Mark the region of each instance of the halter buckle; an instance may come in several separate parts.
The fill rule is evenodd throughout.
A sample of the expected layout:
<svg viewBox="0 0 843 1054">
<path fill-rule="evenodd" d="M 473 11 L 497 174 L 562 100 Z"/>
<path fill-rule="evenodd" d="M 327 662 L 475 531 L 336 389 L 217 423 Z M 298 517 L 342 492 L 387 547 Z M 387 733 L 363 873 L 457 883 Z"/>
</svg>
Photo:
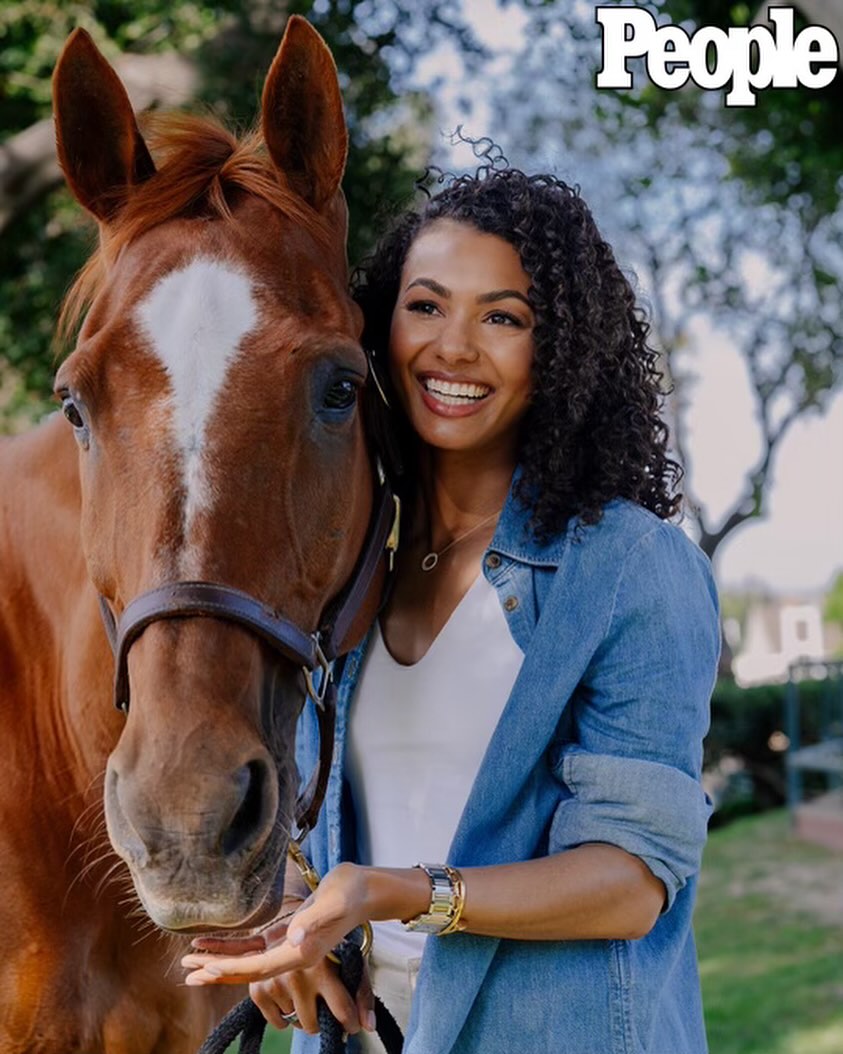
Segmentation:
<svg viewBox="0 0 843 1054">
<path fill-rule="evenodd" d="M 318 632 L 312 635 L 314 646 L 316 662 L 313 667 L 302 666 L 302 670 L 305 680 L 307 693 L 317 707 L 324 710 L 324 702 L 327 691 L 332 678 L 332 668 L 322 649 Z M 315 684 L 313 675 L 316 669 L 321 670 L 322 674 L 318 688 Z"/>
</svg>

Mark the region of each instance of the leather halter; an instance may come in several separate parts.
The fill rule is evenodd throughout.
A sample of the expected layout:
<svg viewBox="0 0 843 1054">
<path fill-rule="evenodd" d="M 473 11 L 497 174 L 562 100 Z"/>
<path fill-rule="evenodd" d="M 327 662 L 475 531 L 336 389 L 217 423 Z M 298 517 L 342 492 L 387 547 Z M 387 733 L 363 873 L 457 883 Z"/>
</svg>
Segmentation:
<svg viewBox="0 0 843 1054">
<path fill-rule="evenodd" d="M 400 522 L 400 500 L 393 493 L 379 460 L 377 464 L 380 492 L 366 545 L 346 588 L 324 613 L 320 628 L 310 634 L 243 591 L 222 584 L 200 581 L 179 581 L 159 586 L 132 599 L 117 620 L 104 596 L 99 597 L 102 619 L 116 662 L 114 697 L 117 708 L 127 713 L 129 705 L 128 653 L 132 645 L 153 622 L 179 618 L 210 617 L 240 624 L 282 656 L 302 668 L 308 693 L 316 705 L 320 738 L 320 756 L 317 767 L 295 806 L 296 840 L 300 842 L 315 825 L 326 787 L 333 751 L 336 690 L 333 681 L 332 664 L 353 621 L 370 592 L 382 555 L 387 551 L 390 571 L 397 547 Z M 321 675 L 317 686 L 313 674 L 318 670 Z"/>
</svg>

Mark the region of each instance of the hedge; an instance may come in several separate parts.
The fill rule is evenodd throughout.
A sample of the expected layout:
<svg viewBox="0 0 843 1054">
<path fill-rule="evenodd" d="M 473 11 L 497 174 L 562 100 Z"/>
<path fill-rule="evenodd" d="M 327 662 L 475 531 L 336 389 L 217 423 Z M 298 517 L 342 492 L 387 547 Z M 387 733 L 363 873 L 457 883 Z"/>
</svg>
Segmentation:
<svg viewBox="0 0 843 1054">
<path fill-rule="evenodd" d="M 724 679 L 717 683 L 711 702 L 711 729 L 705 741 L 704 768 L 711 769 L 727 756 L 735 757 L 744 764 L 743 772 L 738 772 L 733 786 L 719 805 L 713 821 L 713 827 L 735 816 L 778 806 L 786 802 L 786 751 L 773 749 L 770 744 L 772 734 L 786 732 L 785 697 L 787 684 L 775 684 L 744 688 Z M 843 735 L 843 680 L 805 681 L 798 683 L 801 745 L 813 743 L 830 734 Z M 824 777 L 805 774 L 805 790 L 825 788 Z"/>
</svg>

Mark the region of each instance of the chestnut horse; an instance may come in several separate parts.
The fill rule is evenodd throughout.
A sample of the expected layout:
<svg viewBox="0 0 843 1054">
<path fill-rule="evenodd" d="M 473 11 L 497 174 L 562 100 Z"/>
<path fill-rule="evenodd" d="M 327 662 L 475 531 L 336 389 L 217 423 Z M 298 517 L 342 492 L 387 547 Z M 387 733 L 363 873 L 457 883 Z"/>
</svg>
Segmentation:
<svg viewBox="0 0 843 1054">
<path fill-rule="evenodd" d="M 185 988 L 173 966 L 190 932 L 257 927 L 277 913 L 298 776 L 293 755 L 295 725 L 304 695 L 302 669 L 241 621 L 190 613 L 155 621 L 136 633 L 125 667 L 132 699 L 124 717 L 113 705 L 114 662 L 100 615 L 99 596 L 115 619 L 139 596 L 173 581 L 198 580 L 249 593 L 256 608 L 286 617 L 311 641 L 327 603 L 343 591 L 365 546 L 377 488 L 358 402 L 367 374 L 359 312 L 347 296 L 346 212 L 340 186 L 348 146 L 335 67 L 323 40 L 302 19 L 292 18 L 264 85 L 260 131 L 238 141 L 211 120 L 180 116 L 159 121 L 145 142 L 119 79 L 83 31 L 72 34 L 55 69 L 54 98 L 59 156 L 71 191 L 100 224 L 100 247 L 80 276 L 64 311 L 70 326 L 84 317 L 75 349 L 59 368 L 55 387 L 64 409 L 29 434 L 0 443 L 0 672 L 0 740 L 2 747 L 0 874 L 0 1051 L 4 1054 L 187 1054 L 194 1051 L 223 1007 L 220 996 Z M 351 646 L 374 617 L 385 570 L 380 549 L 374 572 L 337 651 Z"/>
</svg>

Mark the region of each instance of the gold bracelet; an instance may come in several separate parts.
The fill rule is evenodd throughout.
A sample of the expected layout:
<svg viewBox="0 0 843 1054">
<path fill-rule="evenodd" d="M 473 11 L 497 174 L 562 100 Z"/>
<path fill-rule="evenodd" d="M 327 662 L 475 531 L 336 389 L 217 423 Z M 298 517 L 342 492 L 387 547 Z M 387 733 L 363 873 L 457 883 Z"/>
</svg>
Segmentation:
<svg viewBox="0 0 843 1054">
<path fill-rule="evenodd" d="M 438 932 L 437 936 L 442 937 L 457 932 L 463 932 L 466 928 L 466 924 L 462 919 L 466 896 L 465 883 L 460 871 L 448 865 L 444 865 L 451 880 L 454 892 L 453 914 L 446 927 Z"/>
</svg>

